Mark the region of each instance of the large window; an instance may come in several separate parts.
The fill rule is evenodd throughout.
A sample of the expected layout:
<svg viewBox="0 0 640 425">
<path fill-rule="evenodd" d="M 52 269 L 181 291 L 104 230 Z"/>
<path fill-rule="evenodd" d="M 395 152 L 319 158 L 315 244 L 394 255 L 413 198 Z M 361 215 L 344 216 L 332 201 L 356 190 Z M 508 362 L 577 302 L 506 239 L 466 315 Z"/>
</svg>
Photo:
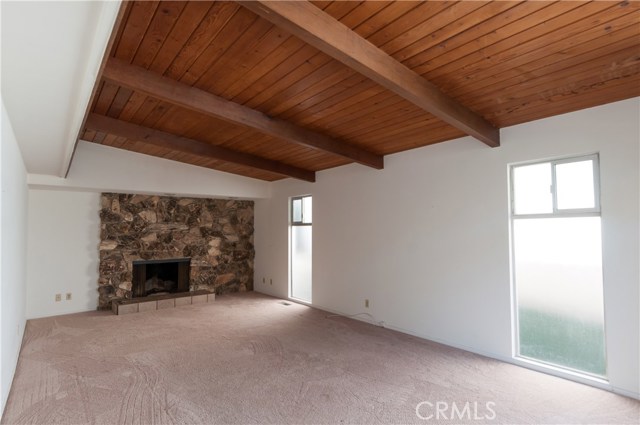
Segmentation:
<svg viewBox="0 0 640 425">
<path fill-rule="evenodd" d="M 594 155 L 582 157 L 511 166 L 511 207 L 513 247 L 514 304 L 516 321 L 516 356 L 537 362 L 597 377 L 606 377 L 600 210 L 598 157 Z"/>
<path fill-rule="evenodd" d="M 312 300 L 312 196 L 302 196 L 291 198 L 290 211 L 290 264 L 291 268 L 290 277 L 290 297 L 310 303 Z"/>
</svg>

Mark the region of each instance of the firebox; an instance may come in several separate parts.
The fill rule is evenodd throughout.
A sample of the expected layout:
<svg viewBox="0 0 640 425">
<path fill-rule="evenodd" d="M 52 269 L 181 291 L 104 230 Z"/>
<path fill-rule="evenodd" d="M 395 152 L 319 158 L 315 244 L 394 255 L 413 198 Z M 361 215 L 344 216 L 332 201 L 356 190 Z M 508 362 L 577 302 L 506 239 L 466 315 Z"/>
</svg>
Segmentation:
<svg viewBox="0 0 640 425">
<path fill-rule="evenodd" d="M 175 259 L 151 260 L 139 260 L 133 261 L 133 270 L 132 293 L 132 298 L 144 297 L 154 295 L 162 295 L 189 291 L 190 258 L 179 258 Z"/>
</svg>

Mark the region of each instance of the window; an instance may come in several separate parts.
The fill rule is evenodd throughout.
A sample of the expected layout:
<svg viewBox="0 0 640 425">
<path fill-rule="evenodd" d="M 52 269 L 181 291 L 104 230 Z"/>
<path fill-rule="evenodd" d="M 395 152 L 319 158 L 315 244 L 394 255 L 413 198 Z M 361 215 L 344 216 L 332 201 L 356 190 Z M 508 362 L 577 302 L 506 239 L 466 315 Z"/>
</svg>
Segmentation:
<svg viewBox="0 0 640 425">
<path fill-rule="evenodd" d="M 290 274 L 290 297 L 306 302 L 311 302 L 312 298 L 312 197 L 310 196 L 291 197 L 290 208 L 290 265 L 291 269 Z"/>
<path fill-rule="evenodd" d="M 598 156 L 594 155 L 582 157 L 511 166 L 511 205 L 514 293 L 516 356 L 537 362 L 597 377 L 606 377 L 600 210 Z"/>
<path fill-rule="evenodd" d="M 301 197 L 292 198 L 291 203 L 291 225 L 312 225 L 312 196 L 305 196 Z"/>
<path fill-rule="evenodd" d="M 512 215 L 516 217 L 536 215 L 543 216 L 591 213 L 598 215 L 600 210 L 598 181 L 599 175 L 597 155 L 572 159 L 568 159 L 525 165 L 517 165 L 512 167 Z"/>
</svg>

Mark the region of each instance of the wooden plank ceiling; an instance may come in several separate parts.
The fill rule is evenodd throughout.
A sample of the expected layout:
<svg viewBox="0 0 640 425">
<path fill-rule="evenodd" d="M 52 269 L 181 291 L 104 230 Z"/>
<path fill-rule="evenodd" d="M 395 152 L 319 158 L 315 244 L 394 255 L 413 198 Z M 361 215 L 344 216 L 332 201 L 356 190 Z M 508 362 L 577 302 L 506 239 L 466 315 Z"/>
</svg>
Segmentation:
<svg viewBox="0 0 640 425">
<path fill-rule="evenodd" d="M 290 177 L 313 181 L 315 172 L 353 162 L 380 169 L 385 155 L 469 135 L 490 146 L 499 145 L 499 128 L 590 107 L 640 95 L 640 2 L 509 2 L 455 1 L 405 2 L 357 1 L 273 2 L 176 2 L 136 1 L 123 4 L 79 139 L 269 181 Z"/>
</svg>

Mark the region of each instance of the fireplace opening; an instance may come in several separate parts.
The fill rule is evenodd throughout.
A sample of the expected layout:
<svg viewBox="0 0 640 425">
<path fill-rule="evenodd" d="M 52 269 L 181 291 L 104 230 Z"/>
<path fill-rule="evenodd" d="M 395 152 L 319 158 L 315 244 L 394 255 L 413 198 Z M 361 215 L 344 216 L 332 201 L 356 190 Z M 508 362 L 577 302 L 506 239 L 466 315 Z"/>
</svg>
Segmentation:
<svg viewBox="0 0 640 425">
<path fill-rule="evenodd" d="M 164 295 L 189 291 L 190 258 L 180 258 L 176 259 L 154 260 L 139 260 L 133 261 L 133 270 L 132 293 L 132 298 L 144 297 L 156 295 Z"/>
</svg>

